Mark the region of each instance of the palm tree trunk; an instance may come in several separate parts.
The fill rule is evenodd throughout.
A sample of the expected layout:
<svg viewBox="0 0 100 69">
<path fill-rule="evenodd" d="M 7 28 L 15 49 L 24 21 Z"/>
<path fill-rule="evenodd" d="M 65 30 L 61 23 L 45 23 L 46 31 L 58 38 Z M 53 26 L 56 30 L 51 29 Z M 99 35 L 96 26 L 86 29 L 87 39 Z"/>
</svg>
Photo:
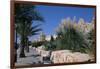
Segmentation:
<svg viewBox="0 0 100 69">
<path fill-rule="evenodd" d="M 25 57 L 24 48 L 24 46 L 19 47 L 21 48 L 20 51 L 20 57 Z"/>
<path fill-rule="evenodd" d="M 27 44 L 26 48 L 26 52 L 29 52 L 29 48 Z"/>
<path fill-rule="evenodd" d="M 28 38 L 26 38 L 26 52 L 29 52 L 28 40 Z"/>
<path fill-rule="evenodd" d="M 25 43 L 24 36 L 22 34 L 21 40 L 21 44 L 20 51 L 20 55 L 18 56 L 22 57 L 25 57 L 25 51 L 24 53 Z"/>
</svg>

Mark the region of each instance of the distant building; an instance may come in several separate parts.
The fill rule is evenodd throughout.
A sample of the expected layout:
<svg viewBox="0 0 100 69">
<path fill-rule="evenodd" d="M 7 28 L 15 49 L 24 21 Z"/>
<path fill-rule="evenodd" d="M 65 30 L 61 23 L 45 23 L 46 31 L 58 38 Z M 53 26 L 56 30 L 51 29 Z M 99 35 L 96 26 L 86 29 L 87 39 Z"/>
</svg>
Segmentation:
<svg viewBox="0 0 100 69">
<path fill-rule="evenodd" d="M 47 35 L 46 38 L 47 41 L 50 41 L 51 39 L 51 35 Z M 52 35 L 55 40 L 57 36 L 58 35 L 53 34 L 55 35 Z"/>
<path fill-rule="evenodd" d="M 46 40 L 46 36 L 42 31 L 40 34 L 39 41 L 45 41 Z"/>
<path fill-rule="evenodd" d="M 43 41 L 50 41 L 51 39 L 51 35 L 46 35 L 42 32 L 41 32 L 38 38 L 33 40 L 34 42 Z M 55 40 L 57 36 L 56 34 L 55 34 L 53 35 L 52 35 Z"/>
<path fill-rule="evenodd" d="M 45 39 L 43 36 L 42 38 L 40 34 L 39 40 L 38 38 L 37 41 L 50 41 L 51 39 L 51 35 L 45 35 Z M 52 35 L 55 40 L 57 36 L 58 35 L 53 34 L 55 35 Z"/>
</svg>

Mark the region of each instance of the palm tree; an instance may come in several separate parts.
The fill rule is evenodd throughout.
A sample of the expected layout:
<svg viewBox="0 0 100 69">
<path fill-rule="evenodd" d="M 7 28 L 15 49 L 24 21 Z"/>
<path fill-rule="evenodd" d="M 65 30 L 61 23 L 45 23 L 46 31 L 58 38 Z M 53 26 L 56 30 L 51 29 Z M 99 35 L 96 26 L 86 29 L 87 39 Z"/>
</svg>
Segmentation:
<svg viewBox="0 0 100 69">
<path fill-rule="evenodd" d="M 38 34 L 36 32 L 40 31 L 39 27 L 38 29 L 35 28 L 39 26 L 36 26 L 32 27 L 32 24 L 33 20 L 44 21 L 42 17 L 40 15 L 38 11 L 37 12 L 35 8 L 36 8 L 34 5 L 30 4 L 24 4 L 16 3 L 15 6 L 15 11 L 14 9 L 15 13 L 15 18 L 16 30 L 19 36 L 20 36 L 20 41 L 21 39 L 20 43 L 21 43 L 20 51 L 21 49 L 20 53 L 20 57 L 25 57 L 24 49 L 26 44 L 25 43 L 27 40 L 28 42 L 28 37 L 33 35 Z"/>
<path fill-rule="evenodd" d="M 32 26 L 28 24 L 25 26 L 25 34 L 24 32 L 26 39 L 25 37 L 25 41 L 26 45 L 25 43 L 26 48 L 26 52 L 29 52 L 29 48 L 28 43 L 29 45 L 28 41 L 29 43 L 29 37 L 31 37 L 31 36 L 39 34 L 38 32 L 42 30 L 43 29 L 39 28 L 40 24 L 33 26 Z"/>
</svg>

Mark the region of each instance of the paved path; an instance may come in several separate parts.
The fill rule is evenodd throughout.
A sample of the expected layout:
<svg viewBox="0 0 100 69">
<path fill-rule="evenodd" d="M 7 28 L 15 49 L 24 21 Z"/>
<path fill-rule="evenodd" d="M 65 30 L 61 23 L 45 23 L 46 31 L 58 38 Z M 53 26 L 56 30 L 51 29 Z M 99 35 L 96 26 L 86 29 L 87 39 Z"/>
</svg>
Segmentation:
<svg viewBox="0 0 100 69">
<path fill-rule="evenodd" d="M 16 65 L 23 65 L 34 64 L 38 64 L 42 59 L 42 57 L 41 56 L 37 56 L 37 52 L 34 50 L 33 49 L 33 48 L 28 49 L 31 51 L 29 53 L 25 52 L 26 57 L 24 58 L 19 58 L 17 55 L 17 63 L 14 64 Z M 19 48 L 17 51 L 17 52 L 19 56 L 19 50 L 20 52 Z"/>
<path fill-rule="evenodd" d="M 25 52 L 26 57 L 25 58 L 20 58 L 17 56 L 17 63 L 15 63 L 15 65 L 30 65 L 30 64 L 40 64 L 42 62 L 42 64 L 50 64 L 50 61 L 45 60 L 44 62 L 42 59 L 44 59 L 41 56 L 38 55 L 35 49 L 32 48 L 29 49 L 30 50 L 29 53 Z M 76 53 L 77 56 L 79 56 L 79 59 L 80 61 L 83 61 L 83 59 L 85 60 L 87 60 L 89 57 L 87 58 L 86 54 L 85 56 L 84 55 L 82 56 L 81 53 Z M 17 52 L 19 56 L 19 48 Z M 82 58 L 84 56 L 84 58 Z M 81 56 L 80 55 L 81 55 Z M 86 58 L 85 57 L 86 57 Z M 57 59 L 57 58 L 56 59 Z"/>
</svg>

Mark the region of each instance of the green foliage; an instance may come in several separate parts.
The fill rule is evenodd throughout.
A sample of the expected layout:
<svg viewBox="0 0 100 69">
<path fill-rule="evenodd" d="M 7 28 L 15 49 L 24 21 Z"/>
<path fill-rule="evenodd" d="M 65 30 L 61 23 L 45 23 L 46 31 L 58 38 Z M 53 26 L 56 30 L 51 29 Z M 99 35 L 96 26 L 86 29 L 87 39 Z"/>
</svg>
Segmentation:
<svg viewBox="0 0 100 69">
<path fill-rule="evenodd" d="M 64 49 L 68 50 L 71 50 L 73 52 L 80 52 L 84 53 L 82 52 L 86 53 L 87 48 L 88 50 L 88 45 L 82 32 L 79 32 L 75 29 L 71 27 L 69 28 L 64 27 L 63 29 L 56 33 L 59 34 L 56 36 L 58 36 L 54 41 L 54 39 L 51 35 L 51 39 L 50 42 L 49 42 L 45 44 L 46 50 L 66 50 Z"/>
<path fill-rule="evenodd" d="M 87 51 L 88 53 L 93 55 L 95 52 L 95 30 L 93 29 L 86 35 L 88 36 L 87 39 L 88 39 L 89 49 Z"/>
<path fill-rule="evenodd" d="M 55 50 L 56 48 L 56 44 L 55 46 L 54 42 L 46 42 L 48 43 L 44 44 L 45 46 L 45 50 Z"/>
<path fill-rule="evenodd" d="M 35 20 L 44 21 L 42 17 L 41 17 L 39 12 L 36 10 L 36 6 L 35 6 L 32 4 L 27 4 L 15 3 L 14 7 L 15 5 L 15 11 L 14 9 L 15 15 L 15 23 L 19 23 L 21 21 L 25 19 L 26 20 L 30 22 L 33 20 Z"/>
<path fill-rule="evenodd" d="M 45 44 L 45 42 L 43 41 L 40 41 L 36 42 L 32 42 L 32 46 L 34 47 L 38 47 Z"/>
<path fill-rule="evenodd" d="M 55 41 L 53 37 L 54 36 L 51 36 L 51 40 L 46 42 L 45 42 L 44 46 L 45 44 L 45 49 L 48 50 L 55 50 L 56 46 Z"/>
<path fill-rule="evenodd" d="M 71 28 L 63 28 L 63 31 L 59 31 L 58 34 L 59 34 L 60 32 L 60 38 L 57 39 L 57 49 L 66 49 L 78 52 L 86 52 L 85 49 L 87 48 L 87 44 L 82 33 L 77 31 L 78 30 L 73 29 L 75 28 L 69 27 Z M 59 36 L 59 35 L 58 35 L 58 36 Z"/>
<path fill-rule="evenodd" d="M 15 8 L 14 13 L 15 11 L 14 15 L 15 13 L 15 28 L 17 32 L 17 33 L 20 37 L 21 43 L 20 41 L 21 45 L 21 51 L 22 49 L 20 57 L 21 56 L 22 57 L 26 56 L 24 55 L 24 51 L 23 51 L 25 46 L 29 45 L 26 43 L 28 43 L 28 39 L 30 36 L 38 34 L 39 31 L 41 31 L 41 29 L 37 27 L 41 25 L 38 25 L 32 26 L 33 20 L 41 21 L 45 21 L 42 19 L 44 18 L 40 16 L 39 12 L 35 9 L 36 7 L 35 6 L 31 4 L 27 4 L 15 3 L 14 7 L 15 5 Z"/>
</svg>

